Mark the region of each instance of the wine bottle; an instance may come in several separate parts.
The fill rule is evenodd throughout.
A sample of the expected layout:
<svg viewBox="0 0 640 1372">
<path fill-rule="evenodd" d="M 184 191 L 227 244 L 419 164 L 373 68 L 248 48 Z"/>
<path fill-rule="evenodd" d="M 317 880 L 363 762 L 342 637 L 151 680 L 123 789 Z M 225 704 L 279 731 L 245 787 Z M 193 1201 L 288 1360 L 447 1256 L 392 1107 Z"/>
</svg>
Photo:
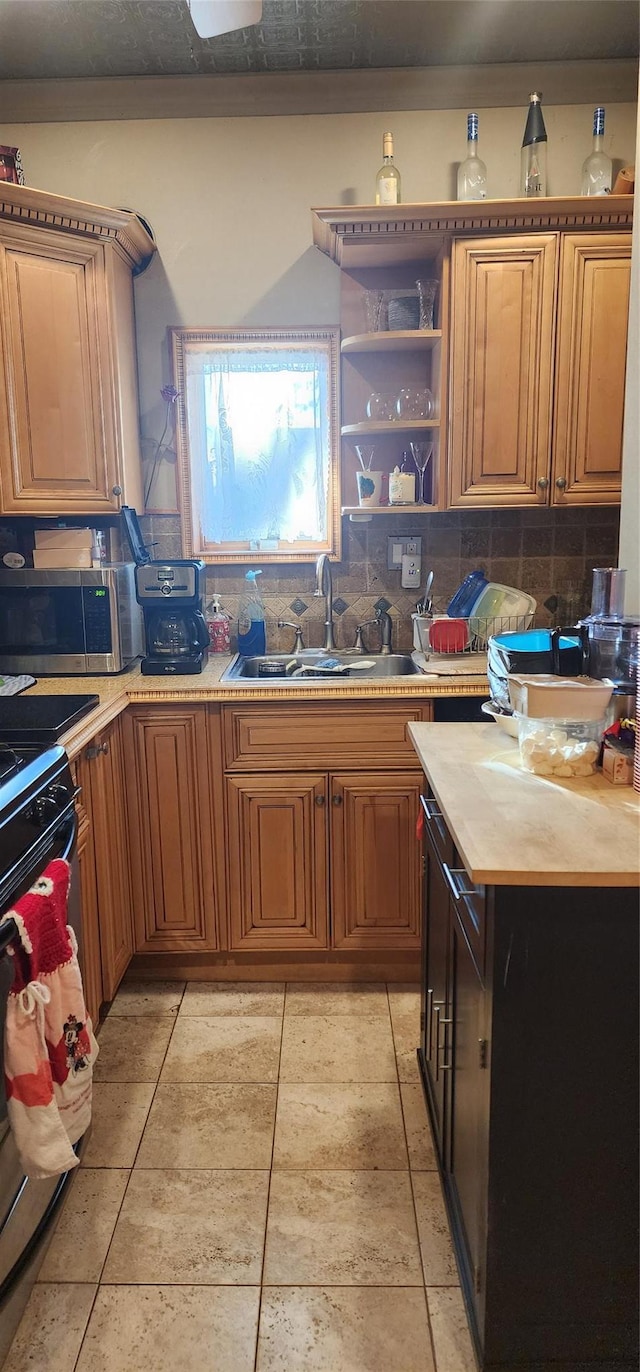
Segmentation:
<svg viewBox="0 0 640 1372">
<path fill-rule="evenodd" d="M 534 92 L 530 96 L 530 101 L 521 153 L 521 194 L 526 197 L 547 196 L 547 138 L 541 106 L 542 93 Z"/>
<path fill-rule="evenodd" d="M 383 164 L 376 176 L 376 197 L 375 204 L 380 205 L 392 205 L 401 203 L 401 179 L 400 174 L 394 162 L 393 143 L 393 136 L 391 132 L 384 132 L 383 137 Z"/>
<path fill-rule="evenodd" d="M 593 146 L 591 154 L 585 159 L 582 169 L 582 175 L 581 194 L 585 196 L 593 196 L 610 194 L 612 186 L 612 161 L 603 150 L 603 143 L 605 127 L 605 107 L 595 107 L 593 119 Z"/>
<path fill-rule="evenodd" d="M 486 198 L 487 184 L 487 171 L 485 163 L 481 160 L 478 154 L 478 113 L 469 113 L 467 117 L 467 156 L 459 167 L 457 177 L 457 197 L 458 201 L 482 200 Z"/>
</svg>

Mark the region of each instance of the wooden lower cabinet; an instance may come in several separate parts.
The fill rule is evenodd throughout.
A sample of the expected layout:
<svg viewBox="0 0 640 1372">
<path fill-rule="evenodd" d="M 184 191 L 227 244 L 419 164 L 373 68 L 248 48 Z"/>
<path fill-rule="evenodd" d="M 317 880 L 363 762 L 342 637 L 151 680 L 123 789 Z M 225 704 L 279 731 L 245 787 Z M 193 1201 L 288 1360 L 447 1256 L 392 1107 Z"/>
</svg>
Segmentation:
<svg viewBox="0 0 640 1372">
<path fill-rule="evenodd" d="M 104 999 L 103 990 L 94 838 L 90 812 L 90 790 L 89 763 L 81 755 L 73 766 L 76 784 L 82 789 L 76 805 L 78 823 L 77 844 L 78 875 L 82 921 L 79 945 L 79 958 L 82 975 L 86 1007 L 94 1025 L 98 1023 L 102 1004 Z"/>
<path fill-rule="evenodd" d="M 336 948 L 420 948 L 420 888 L 419 851 L 415 834 L 422 780 L 421 773 L 366 772 L 355 774 L 332 774 L 330 778 L 331 841 L 330 845 L 332 946 Z"/>
<path fill-rule="evenodd" d="M 127 782 L 128 812 L 131 841 L 131 872 L 136 952 L 194 952 L 214 950 L 220 947 L 218 886 L 216 879 L 216 825 L 221 823 L 220 805 L 214 814 L 214 792 L 221 783 L 221 765 L 217 752 L 219 713 L 205 705 L 173 706 L 132 707 L 124 717 L 124 734 L 129 765 Z"/>
<path fill-rule="evenodd" d="M 89 778 L 90 807 L 94 849 L 103 996 L 106 1001 L 112 999 L 132 957 L 133 951 L 133 933 L 129 862 L 129 840 L 125 792 L 125 765 L 121 721 L 117 719 L 101 733 L 83 753 L 83 763 L 88 764 L 85 775 Z"/>
<path fill-rule="evenodd" d="M 226 777 L 228 852 L 228 889 L 230 944 L 231 949 L 327 949 L 328 943 L 327 858 L 327 778 L 323 773 Z"/>
</svg>

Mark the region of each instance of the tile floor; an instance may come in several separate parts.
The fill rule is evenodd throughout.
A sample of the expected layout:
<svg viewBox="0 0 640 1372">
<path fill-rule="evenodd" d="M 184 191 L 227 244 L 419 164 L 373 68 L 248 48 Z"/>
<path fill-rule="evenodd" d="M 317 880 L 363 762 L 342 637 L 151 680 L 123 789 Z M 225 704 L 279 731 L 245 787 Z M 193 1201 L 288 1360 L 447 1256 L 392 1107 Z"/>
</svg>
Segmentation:
<svg viewBox="0 0 640 1372">
<path fill-rule="evenodd" d="M 231 1372 L 475 1372 L 416 1062 L 420 1000 L 414 987 L 124 983 L 100 1034 L 92 1135 L 5 1366 L 5 1372 Z"/>
</svg>

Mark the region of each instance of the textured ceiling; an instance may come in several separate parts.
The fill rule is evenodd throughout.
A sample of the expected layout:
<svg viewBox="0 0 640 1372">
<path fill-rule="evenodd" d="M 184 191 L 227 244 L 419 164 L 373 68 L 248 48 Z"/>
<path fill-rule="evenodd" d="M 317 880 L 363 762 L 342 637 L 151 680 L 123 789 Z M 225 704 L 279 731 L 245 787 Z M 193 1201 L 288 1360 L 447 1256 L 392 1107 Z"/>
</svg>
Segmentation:
<svg viewBox="0 0 640 1372">
<path fill-rule="evenodd" d="M 262 24 L 208 40 L 196 36 L 185 0 L 0 0 L 0 78 L 54 78 L 293 71 L 633 57 L 638 54 L 639 0 L 264 0 Z"/>
</svg>

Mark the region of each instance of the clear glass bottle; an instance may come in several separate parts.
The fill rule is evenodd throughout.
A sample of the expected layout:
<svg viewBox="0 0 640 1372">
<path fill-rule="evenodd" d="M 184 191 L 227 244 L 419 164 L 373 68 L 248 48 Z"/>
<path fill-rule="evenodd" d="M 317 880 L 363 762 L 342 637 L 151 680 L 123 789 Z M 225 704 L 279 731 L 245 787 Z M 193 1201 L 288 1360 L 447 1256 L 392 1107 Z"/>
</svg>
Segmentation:
<svg viewBox="0 0 640 1372">
<path fill-rule="evenodd" d="M 547 196 L 547 136 L 541 106 L 542 94 L 534 91 L 530 96 L 530 101 L 521 153 L 521 194 L 526 197 Z"/>
<path fill-rule="evenodd" d="M 393 143 L 393 136 L 391 132 L 384 132 L 383 137 L 383 164 L 376 175 L 376 195 L 375 204 L 380 205 L 392 205 L 401 203 L 401 179 L 400 174 L 394 162 Z"/>
<path fill-rule="evenodd" d="M 467 156 L 459 167 L 457 177 L 457 200 L 463 201 L 485 200 L 487 191 L 487 171 L 485 163 L 481 160 L 478 154 L 478 113 L 469 113 L 467 117 Z"/>
<path fill-rule="evenodd" d="M 594 196 L 610 194 L 612 186 L 612 161 L 603 150 L 603 143 L 605 127 L 605 107 L 595 107 L 593 119 L 593 146 L 591 154 L 584 160 L 582 172 L 581 195 L 586 196 Z"/>
</svg>

